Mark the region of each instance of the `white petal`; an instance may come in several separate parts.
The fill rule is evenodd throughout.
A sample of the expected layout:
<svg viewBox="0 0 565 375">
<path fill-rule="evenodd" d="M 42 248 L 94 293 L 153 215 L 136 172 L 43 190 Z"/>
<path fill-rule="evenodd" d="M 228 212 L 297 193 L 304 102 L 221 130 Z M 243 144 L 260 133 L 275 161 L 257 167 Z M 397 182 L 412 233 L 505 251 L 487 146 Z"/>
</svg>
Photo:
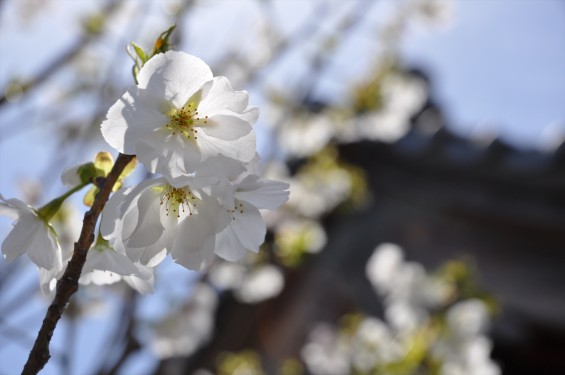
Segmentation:
<svg viewBox="0 0 565 375">
<path fill-rule="evenodd" d="M 242 113 L 247 109 L 249 97 L 247 91 L 234 91 L 229 81 L 226 77 L 219 76 L 213 78 L 213 80 L 208 82 L 203 86 L 202 99 L 198 107 L 199 112 L 211 116 L 220 113 L 225 113 L 226 110 L 238 113 Z"/>
<path fill-rule="evenodd" d="M 142 265 L 149 267 L 154 267 L 161 263 L 167 255 L 168 251 L 165 247 L 158 251 L 151 249 L 145 249 L 144 253 L 140 259 Z M 154 248 L 157 249 L 157 247 Z"/>
<path fill-rule="evenodd" d="M 264 241 L 266 233 L 266 225 L 258 209 L 251 205 L 245 202 L 242 202 L 243 206 L 243 213 L 237 210 L 234 214 L 234 219 L 230 225 L 233 229 L 239 240 L 246 249 L 256 252 L 258 252 L 260 246 Z"/>
<path fill-rule="evenodd" d="M 143 267 L 149 270 L 151 270 L 149 274 L 147 280 L 137 276 L 124 276 L 123 279 L 127 284 L 141 294 L 148 294 L 154 292 L 154 284 L 153 269 L 148 267 Z M 142 267 L 144 266 L 139 266 Z"/>
<path fill-rule="evenodd" d="M 56 285 L 57 280 L 62 275 L 62 271 L 51 270 L 47 270 L 43 268 L 39 267 L 38 269 L 39 277 L 40 287 L 42 294 L 47 296 L 54 292 Z"/>
<path fill-rule="evenodd" d="M 19 216 L 19 210 L 13 207 L 6 204 L 0 202 L 0 216 L 4 216 L 9 218 L 16 221 Z"/>
<path fill-rule="evenodd" d="M 2 244 L 2 251 L 6 260 L 8 261 L 12 261 L 25 253 L 29 248 L 33 240 L 33 235 L 39 230 L 42 223 L 39 222 L 35 223 L 31 222 L 27 223 L 29 221 L 28 217 L 25 215 L 14 223 L 14 227 L 13 228 L 5 239 Z"/>
<path fill-rule="evenodd" d="M 120 231 L 119 236 L 124 239 L 129 238 L 137 226 L 139 218 L 139 210 L 137 202 L 143 194 L 153 194 L 156 193 L 150 190 L 154 187 L 166 184 L 165 179 L 159 177 L 158 179 L 146 180 L 127 190 L 124 194 L 123 202 L 119 207 L 119 220 L 116 226 Z M 104 237 L 109 239 L 113 237 Z"/>
<path fill-rule="evenodd" d="M 100 231 L 105 239 L 115 238 L 118 234 L 121 234 L 121 225 L 117 227 L 117 224 L 120 218 L 120 208 L 125 201 L 125 198 L 128 191 L 131 191 L 131 188 L 122 188 L 114 193 L 110 198 L 106 204 L 102 213 L 102 217 L 100 227 Z"/>
<path fill-rule="evenodd" d="M 158 241 L 164 230 L 160 216 L 160 198 L 158 193 L 150 190 L 145 190 L 137 202 L 139 213 L 137 224 L 134 230 L 130 236 L 123 239 L 126 241 L 127 247 L 138 248 L 146 247 L 151 245 Z"/>
<path fill-rule="evenodd" d="M 194 171 L 200 161 L 200 154 L 198 149 L 195 144 L 185 139 L 179 134 L 172 134 L 166 129 L 159 130 L 145 134 L 138 142 L 135 151 L 140 162 L 152 173 L 159 173 L 163 175 L 168 179 L 172 181 L 189 173 Z"/>
<path fill-rule="evenodd" d="M 80 165 L 80 164 L 65 169 L 61 176 L 61 181 L 65 186 L 70 187 L 74 187 L 81 184 L 82 182 L 78 174 L 78 169 Z"/>
<path fill-rule="evenodd" d="M 32 242 L 30 243 L 30 247 L 27 251 L 27 254 L 34 263 L 40 267 L 50 270 L 61 270 L 62 266 L 62 253 L 58 241 L 51 232 L 51 231 L 55 229 L 47 227 L 43 222 L 42 226 L 37 228 L 36 232 L 28 234 L 32 238 Z"/>
<path fill-rule="evenodd" d="M 135 154 L 135 148 L 138 141 L 142 136 L 155 130 L 163 127 L 168 123 L 169 119 L 162 111 L 163 103 L 164 99 L 151 97 L 150 93 L 146 93 L 132 86 L 110 109 L 107 114 L 106 119 L 101 126 L 102 134 L 107 143 L 122 153 L 129 154 Z"/>
<path fill-rule="evenodd" d="M 216 227 L 216 216 L 217 208 L 212 206 L 211 202 L 202 201 L 199 205 L 197 214 L 188 216 L 179 224 L 178 233 L 171 252 L 174 261 L 189 269 L 198 270 L 208 265 L 213 258 L 214 254 L 214 238 Z"/>
<path fill-rule="evenodd" d="M 92 283 L 96 285 L 108 285 L 113 284 L 120 281 L 122 278 L 121 276 L 115 273 L 107 271 L 94 270 L 87 273 L 83 274 L 79 280 L 79 283 L 86 285 Z"/>
<path fill-rule="evenodd" d="M 134 263 L 134 264 L 137 269 L 135 276 L 140 279 L 145 280 L 151 280 L 151 282 L 153 282 L 154 274 L 154 268 L 152 267 L 145 266 L 138 263 Z"/>
<path fill-rule="evenodd" d="M 191 270 L 202 271 L 209 267 L 213 260 L 214 256 L 214 237 L 210 235 L 206 240 L 198 249 L 194 250 L 185 249 L 181 246 L 173 248 L 171 254 L 175 262 Z"/>
<path fill-rule="evenodd" d="M 10 199 L 6 199 L 1 193 L 0 196 L 0 215 L 8 217 L 14 219 L 18 218 L 22 214 L 27 213 L 35 215 L 35 211 L 28 205 L 22 201 L 14 198 Z"/>
<path fill-rule="evenodd" d="M 211 137 L 227 141 L 232 141 L 240 138 L 252 131 L 251 125 L 246 121 L 232 115 L 226 114 L 220 114 L 218 115 L 212 116 L 208 119 L 208 123 L 200 128 L 205 134 Z"/>
<path fill-rule="evenodd" d="M 246 135 L 234 141 L 227 141 L 208 136 L 207 134 L 199 132 L 197 143 L 201 153 L 201 159 L 205 160 L 213 156 L 222 155 L 244 162 L 249 162 L 255 156 L 256 148 L 256 139 L 255 132 L 251 131 Z"/>
<path fill-rule="evenodd" d="M 137 268 L 129 258 L 110 249 L 106 249 L 102 251 L 92 247 L 87 254 L 86 262 L 83 268 L 83 274 L 93 270 L 108 271 L 125 276 L 137 274 Z"/>
<path fill-rule="evenodd" d="M 241 243 L 232 225 L 228 225 L 225 229 L 216 236 L 215 253 L 222 258 L 232 262 L 240 261 L 246 254 L 246 249 Z"/>
<path fill-rule="evenodd" d="M 164 98 L 178 108 L 181 108 L 194 93 L 200 89 L 204 83 L 212 79 L 212 72 L 206 63 L 197 57 L 182 52 L 174 51 L 169 51 L 163 54 L 159 54 L 150 59 L 141 69 L 138 76 L 138 86 L 149 90 L 155 95 Z"/>
<path fill-rule="evenodd" d="M 288 200 L 289 194 L 288 189 L 290 185 L 287 183 L 277 181 L 260 179 L 258 176 L 251 175 L 246 177 L 239 185 L 235 194 L 236 198 L 246 201 L 252 204 L 257 208 L 276 209 Z"/>
<path fill-rule="evenodd" d="M 173 215 L 166 215 L 166 207 L 160 205 L 159 217 L 164 228 L 159 238 L 152 244 L 148 246 L 139 248 L 126 247 L 127 256 L 134 262 L 139 262 L 146 266 L 153 267 L 159 264 L 164 259 L 172 245 L 177 232 L 177 217 Z"/>
<path fill-rule="evenodd" d="M 195 171 L 193 176 L 188 177 L 184 180 L 185 184 L 181 186 L 189 185 L 194 189 L 198 189 L 219 183 L 223 179 L 229 179 L 239 175 L 245 171 L 245 167 L 241 161 L 226 157 L 222 155 L 218 155 L 209 158 L 200 164 L 198 168 Z"/>
</svg>

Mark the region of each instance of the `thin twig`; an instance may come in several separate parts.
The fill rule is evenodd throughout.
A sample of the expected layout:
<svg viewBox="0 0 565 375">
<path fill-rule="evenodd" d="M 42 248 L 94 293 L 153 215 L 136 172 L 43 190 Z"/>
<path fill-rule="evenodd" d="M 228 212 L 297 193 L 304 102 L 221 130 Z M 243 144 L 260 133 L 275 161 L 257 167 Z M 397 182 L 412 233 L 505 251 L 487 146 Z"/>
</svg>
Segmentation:
<svg viewBox="0 0 565 375">
<path fill-rule="evenodd" d="M 38 87 L 55 73 L 58 71 L 81 52 L 82 52 L 89 43 L 101 37 L 103 33 L 90 33 L 86 32 L 68 49 L 46 66 L 34 77 L 26 82 L 22 85 L 23 94 L 24 94 Z M 120 1 L 110 1 L 101 12 L 108 18 L 118 7 L 120 5 Z M 9 102 L 6 94 L 6 89 L 0 91 L 0 107 Z"/>
<path fill-rule="evenodd" d="M 71 297 L 78 289 L 78 282 L 86 259 L 87 253 L 94 240 L 94 230 L 98 219 L 110 195 L 112 189 L 117 179 L 125 167 L 135 156 L 120 154 L 112 170 L 103 183 L 90 210 L 85 213 L 82 230 L 79 239 L 75 244 L 73 255 L 67 266 L 64 274 L 57 284 L 56 296 L 48 309 L 34 345 L 23 370 L 22 375 L 37 374 L 45 365 L 50 357 L 49 344 L 54 331 Z"/>
</svg>

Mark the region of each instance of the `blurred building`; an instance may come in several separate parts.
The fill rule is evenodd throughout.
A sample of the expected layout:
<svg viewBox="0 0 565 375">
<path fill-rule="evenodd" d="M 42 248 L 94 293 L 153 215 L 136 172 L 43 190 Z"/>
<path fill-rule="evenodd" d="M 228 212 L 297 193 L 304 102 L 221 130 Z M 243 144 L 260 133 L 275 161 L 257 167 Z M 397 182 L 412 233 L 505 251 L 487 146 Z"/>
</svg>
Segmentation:
<svg viewBox="0 0 565 375">
<path fill-rule="evenodd" d="M 495 137 L 466 139 L 456 135 L 445 126 L 440 108 L 428 101 L 420 112 L 411 119 L 411 131 L 394 143 L 363 141 L 339 146 L 340 158 L 365 170 L 372 198 L 368 206 L 354 214 L 332 214 L 323 221 L 328 237 L 328 244 L 321 254 L 311 258 L 301 267 L 286 272 L 286 288 L 279 297 L 254 305 L 240 304 L 229 294 L 223 295 L 216 317 L 216 332 L 212 341 L 192 357 L 163 360 L 156 374 L 185 374 L 200 368 L 214 368 L 218 356 L 223 352 L 255 349 L 265 360 L 265 370 L 273 372 L 285 357 L 300 357 L 300 350 L 315 322 L 336 320 L 345 313 L 357 310 L 382 315 L 382 308 L 365 276 L 365 265 L 375 246 L 384 242 L 398 243 L 406 250 L 407 258 L 423 263 L 429 270 L 437 267 L 447 259 L 464 258 L 474 265 L 479 283 L 500 302 L 501 312 L 495 319 L 491 332 L 494 342 L 493 356 L 503 369 L 503 374 L 554 375 L 565 373 L 565 189 L 565 143 L 550 152 L 517 149 Z"/>
</svg>

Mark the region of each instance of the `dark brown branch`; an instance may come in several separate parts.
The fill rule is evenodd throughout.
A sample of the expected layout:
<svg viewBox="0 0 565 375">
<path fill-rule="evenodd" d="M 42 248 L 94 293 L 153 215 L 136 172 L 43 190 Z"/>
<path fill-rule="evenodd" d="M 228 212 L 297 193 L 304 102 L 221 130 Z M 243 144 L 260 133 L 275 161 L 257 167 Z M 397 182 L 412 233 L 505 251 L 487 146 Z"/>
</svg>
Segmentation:
<svg viewBox="0 0 565 375">
<path fill-rule="evenodd" d="M 22 375 L 37 374 L 45 365 L 50 357 L 49 344 L 54 331 L 71 297 L 78 289 L 78 282 L 86 259 L 87 253 L 94 240 L 94 232 L 97 221 L 110 195 L 112 188 L 125 166 L 136 156 L 120 154 L 113 168 L 108 176 L 104 181 L 96 198 L 90 210 L 85 213 L 82 230 L 79 239 L 75 244 L 73 255 L 67 266 L 64 274 L 57 284 L 56 295 L 48 309 L 34 345 L 23 370 Z"/>
</svg>

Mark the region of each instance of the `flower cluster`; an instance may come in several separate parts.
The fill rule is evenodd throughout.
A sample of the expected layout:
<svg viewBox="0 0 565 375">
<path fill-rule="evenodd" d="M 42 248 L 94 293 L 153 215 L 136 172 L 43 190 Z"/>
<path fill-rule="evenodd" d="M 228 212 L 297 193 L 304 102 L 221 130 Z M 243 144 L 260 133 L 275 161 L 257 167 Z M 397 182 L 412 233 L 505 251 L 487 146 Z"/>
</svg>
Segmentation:
<svg viewBox="0 0 565 375">
<path fill-rule="evenodd" d="M 385 320 L 362 314 L 352 314 L 343 316 L 339 330 L 328 324 L 319 324 L 311 333 L 308 341 L 302 350 L 302 356 L 310 372 L 314 374 L 326 375 L 352 373 L 367 374 L 432 373 L 442 375 L 500 375 L 500 368 L 490 357 L 491 343 L 485 332 L 490 319 L 488 306 L 484 301 L 466 291 L 458 290 L 458 284 L 462 283 L 461 275 L 454 277 L 453 273 L 465 274 L 460 266 L 456 273 L 448 267 L 437 275 L 428 274 L 419 263 L 404 261 L 402 249 L 397 245 L 387 243 L 379 245 L 367 264 L 367 276 L 377 293 L 383 298 Z"/>
<path fill-rule="evenodd" d="M 134 154 L 150 173 L 157 173 L 162 176 L 117 190 L 107 203 L 102 215 L 98 240 L 89 251 L 80 283 L 110 284 L 123 280 L 142 293 L 153 291 L 153 268 L 171 252 L 174 261 L 189 269 L 198 270 L 206 268 L 217 255 L 229 261 L 238 261 L 250 250 L 257 253 L 266 236 L 266 224 L 259 209 L 276 209 L 289 199 L 288 184 L 261 178 L 258 173 L 259 163 L 253 126 L 258 116 L 258 108 L 248 106 L 248 94 L 243 91 L 234 91 L 226 77 L 213 77 L 211 70 L 202 60 L 182 52 L 169 51 L 155 55 L 143 65 L 136 76 L 138 84 L 132 87 L 110 108 L 101 128 L 104 139 L 121 153 Z M 16 199 L 5 200 L 0 194 L 0 214 L 15 219 L 14 227 L 1 246 L 5 258 L 12 260 L 26 253 L 39 268 L 43 293 L 52 292 L 56 280 L 61 277 L 72 254 L 71 244 L 62 249 L 56 230 L 51 223 L 67 197 L 110 172 L 113 162 L 109 153 L 99 153 L 94 162 L 71 168 L 63 172 L 63 183 L 71 187 L 70 191 L 37 210 Z M 83 201 L 91 206 L 99 188 L 94 184 Z M 123 179 L 136 165 L 131 162 L 120 175 L 114 189 L 121 187 Z"/>
<path fill-rule="evenodd" d="M 255 136 L 252 126 L 258 117 L 258 109 L 248 105 L 248 93 L 241 91 L 234 91 L 225 77 L 213 77 L 211 70 L 202 60 L 182 52 L 170 51 L 153 57 L 139 70 L 138 85 L 129 89 L 110 109 L 102 127 L 102 134 L 108 143 L 122 153 L 134 154 L 150 173 L 160 173 L 162 177 L 144 181 L 136 186 L 119 190 L 109 201 L 103 214 L 101 232 L 115 249 L 124 253 L 131 260 L 150 267 L 155 266 L 170 252 L 175 262 L 187 268 L 197 270 L 207 267 L 216 255 L 230 261 L 240 260 L 248 249 L 257 253 L 266 233 L 266 226 L 259 209 L 276 209 L 288 199 L 287 184 L 258 177 L 258 157 L 256 153 Z"/>
</svg>

